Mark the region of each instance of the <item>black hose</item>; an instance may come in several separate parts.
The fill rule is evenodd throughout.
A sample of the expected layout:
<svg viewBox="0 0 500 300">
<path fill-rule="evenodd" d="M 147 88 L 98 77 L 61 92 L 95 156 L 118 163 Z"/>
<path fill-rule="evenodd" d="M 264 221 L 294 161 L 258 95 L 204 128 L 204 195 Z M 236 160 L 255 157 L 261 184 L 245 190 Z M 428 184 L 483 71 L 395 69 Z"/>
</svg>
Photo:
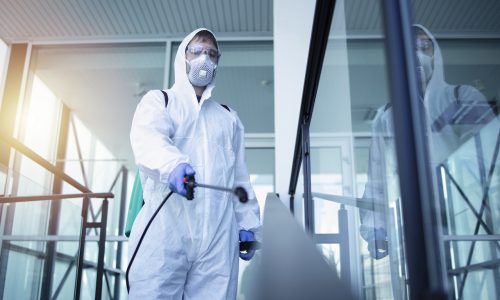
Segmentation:
<svg viewBox="0 0 500 300">
<path fill-rule="evenodd" d="M 163 200 L 152 216 L 145 228 L 140 238 L 136 248 L 127 267 L 126 272 L 126 280 L 127 292 L 129 293 L 130 288 L 129 283 L 129 271 L 133 262 L 142 242 L 144 237 L 152 222 L 160 210 L 166 202 L 173 192 L 171 191 Z"/>
</svg>

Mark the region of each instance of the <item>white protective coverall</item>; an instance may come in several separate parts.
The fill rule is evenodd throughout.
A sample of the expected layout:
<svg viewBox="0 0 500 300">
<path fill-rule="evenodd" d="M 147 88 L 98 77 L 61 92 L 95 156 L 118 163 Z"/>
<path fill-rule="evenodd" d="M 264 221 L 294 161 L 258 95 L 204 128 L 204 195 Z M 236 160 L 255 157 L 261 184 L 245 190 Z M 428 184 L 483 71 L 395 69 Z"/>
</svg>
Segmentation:
<svg viewBox="0 0 500 300">
<path fill-rule="evenodd" d="M 413 25 L 414 29 L 421 28 L 432 41 L 434 48 L 432 76 L 427 83 L 423 101 L 426 117 L 427 128 L 421 128 L 426 131 L 431 170 L 435 171 L 437 166 L 445 161 L 460 145 L 473 136 L 485 124 L 469 125 L 447 125 L 438 131 L 431 129 L 431 124 L 452 104 L 457 101 L 457 96 L 460 101 L 465 101 L 486 104 L 486 97 L 473 87 L 466 85 L 460 85 L 457 91 L 459 95 L 455 96 L 455 85 L 451 85 L 445 82 L 444 78 L 443 61 L 440 48 L 436 40 L 427 28 L 421 25 Z M 390 105 L 385 105 L 379 108 L 372 127 L 372 136 L 369 156 L 368 179 L 366 184 L 363 198 L 382 204 L 387 208 L 400 197 L 399 184 L 396 160 L 392 110 Z M 360 210 L 361 223 L 360 234 L 367 241 L 374 228 L 385 228 L 390 235 L 391 230 L 387 224 L 387 216 L 388 210 L 374 212 L 365 210 Z M 493 112 L 491 111 L 484 119 L 496 121 Z M 461 154 L 469 157 L 475 159 L 476 152 L 472 152 Z M 433 178 L 436 187 L 437 178 Z"/>
<path fill-rule="evenodd" d="M 247 203 L 240 203 L 236 197 L 230 193 L 200 188 L 195 188 L 195 198 L 191 201 L 177 194 L 173 194 L 153 221 L 141 245 L 129 274 L 130 299 L 236 299 L 238 271 L 238 237 L 240 228 L 254 232 L 257 240 L 260 240 L 260 221 L 258 204 L 251 186 L 244 155 L 244 127 L 234 110 L 229 111 L 211 98 L 214 82 L 207 86 L 199 102 L 186 73 L 186 62 L 185 49 L 197 32 L 208 29 L 200 28 L 189 34 L 179 46 L 175 60 L 175 84 L 167 91 L 169 99 L 166 108 L 163 94 L 159 91 L 149 91 L 138 104 L 133 120 L 130 137 L 135 158 L 141 174 L 145 204 L 135 220 L 129 242 L 129 256 L 133 252 L 146 225 L 164 197 L 169 193 L 168 182 L 169 175 L 179 163 L 188 163 L 196 170 L 196 182 L 228 187 L 241 186 L 247 190 L 249 199 Z"/>
</svg>

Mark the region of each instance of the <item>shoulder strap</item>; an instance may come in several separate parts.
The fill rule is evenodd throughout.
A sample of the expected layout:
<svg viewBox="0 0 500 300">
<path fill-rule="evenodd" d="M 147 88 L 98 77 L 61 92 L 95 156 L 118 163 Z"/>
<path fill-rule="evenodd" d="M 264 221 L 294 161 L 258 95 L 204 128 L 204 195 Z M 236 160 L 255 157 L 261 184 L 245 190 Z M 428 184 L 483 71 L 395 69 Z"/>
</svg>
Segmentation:
<svg viewBox="0 0 500 300">
<path fill-rule="evenodd" d="M 222 104 L 220 105 L 226 109 L 226 110 L 230 112 L 230 110 L 228 106 L 224 104 Z"/>
<path fill-rule="evenodd" d="M 164 90 L 160 90 L 163 94 L 164 95 L 165 107 L 167 107 L 168 103 L 168 95 Z M 220 105 L 225 108 L 228 111 L 230 111 L 229 107 L 227 105 L 223 104 Z"/>
<path fill-rule="evenodd" d="M 164 96 L 165 106 L 166 108 L 168 104 L 168 94 L 163 90 L 160 91 L 163 93 Z"/>
<path fill-rule="evenodd" d="M 459 91 L 460 85 L 456 85 L 458 86 L 455 86 L 454 91 L 455 101 L 456 99 L 457 105 L 460 101 L 459 96 Z"/>
</svg>

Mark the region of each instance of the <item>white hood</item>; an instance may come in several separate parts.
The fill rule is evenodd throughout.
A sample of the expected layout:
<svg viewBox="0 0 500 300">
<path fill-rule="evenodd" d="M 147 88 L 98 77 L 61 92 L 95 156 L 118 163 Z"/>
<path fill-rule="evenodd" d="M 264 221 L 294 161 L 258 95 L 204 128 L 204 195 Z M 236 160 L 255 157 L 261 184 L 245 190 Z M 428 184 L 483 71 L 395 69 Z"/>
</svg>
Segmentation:
<svg viewBox="0 0 500 300">
<path fill-rule="evenodd" d="M 430 120 L 435 120 L 448 104 L 447 102 L 442 100 L 448 98 L 448 94 L 452 94 L 451 87 L 444 81 L 444 69 L 442 56 L 440 48 L 435 38 L 427 28 L 419 24 L 414 24 L 413 27 L 423 30 L 432 41 L 434 50 L 433 59 L 433 71 L 424 94 L 424 103 L 430 118 Z"/>
<path fill-rule="evenodd" d="M 186 57 L 185 53 L 187 46 L 196 34 L 201 31 L 209 31 L 215 38 L 215 35 L 209 30 L 205 28 L 198 28 L 185 37 L 179 46 L 177 52 L 174 63 L 174 83 L 172 88 L 177 98 L 184 99 L 181 101 L 190 101 L 194 104 L 198 105 L 198 101 L 196 97 L 195 91 L 193 87 L 188 78 L 186 70 Z M 213 80 L 206 88 L 199 103 L 201 105 L 203 101 L 210 98 L 212 91 L 215 86 Z M 218 49 L 218 44 L 216 44 L 216 45 Z"/>
</svg>

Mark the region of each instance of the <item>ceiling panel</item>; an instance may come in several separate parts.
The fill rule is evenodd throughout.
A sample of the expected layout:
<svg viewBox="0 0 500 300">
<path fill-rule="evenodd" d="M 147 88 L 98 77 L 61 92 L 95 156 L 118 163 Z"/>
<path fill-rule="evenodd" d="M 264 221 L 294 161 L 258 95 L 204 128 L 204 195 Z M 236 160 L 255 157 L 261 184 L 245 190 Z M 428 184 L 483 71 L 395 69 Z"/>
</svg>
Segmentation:
<svg viewBox="0 0 500 300">
<path fill-rule="evenodd" d="M 179 38 L 198 27 L 209 27 L 220 36 L 272 36 L 273 30 L 272 26 L 273 6 L 272 0 L 215 0 L 211 1 L 197 0 L 145 0 L 141 1 L 127 0 L 111 0 L 107 1 L 89 0 L 56 0 L 50 1 L 28 0 L 0 0 L 0 38 L 9 43 L 13 42 L 55 40 L 163 38 L 171 37 Z M 436 35 L 456 34 L 467 35 L 478 34 L 499 36 L 500 23 L 500 1 L 496 0 L 469 1 L 463 0 L 412 0 L 412 5 L 414 21 L 428 26 Z M 345 2 L 346 25 L 349 35 L 380 35 L 382 28 L 382 13 L 378 1 L 350 0 Z"/>
<path fill-rule="evenodd" d="M 102 39 L 121 39 L 182 37 L 196 28 L 205 27 L 212 29 L 219 36 L 272 36 L 272 0 L 216 0 L 212 1 L 196 0 L 176 0 L 172 1 L 152 0 L 137 1 L 133 0 L 111 0 L 107 1 L 89 0 L 58 0 L 50 1 L 28 0 L 0 0 L 0 38 L 8 43 L 16 42 L 54 40 Z"/>
</svg>

